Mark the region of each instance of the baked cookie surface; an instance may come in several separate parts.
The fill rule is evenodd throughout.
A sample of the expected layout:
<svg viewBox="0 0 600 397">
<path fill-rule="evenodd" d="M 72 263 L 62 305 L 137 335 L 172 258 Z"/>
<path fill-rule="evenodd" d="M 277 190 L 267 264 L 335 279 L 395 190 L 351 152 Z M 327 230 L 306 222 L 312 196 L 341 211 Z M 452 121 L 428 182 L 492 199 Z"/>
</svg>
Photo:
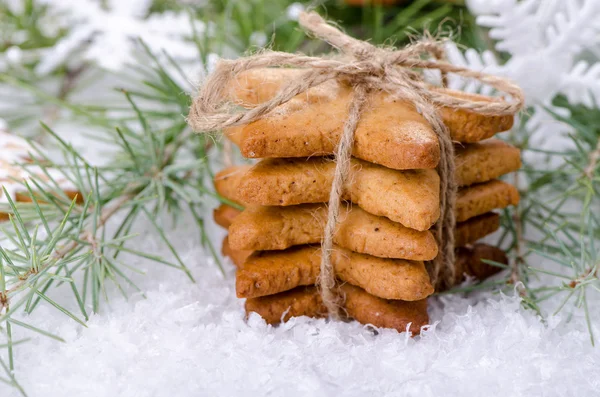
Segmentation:
<svg viewBox="0 0 600 397">
<path fill-rule="evenodd" d="M 324 204 L 306 204 L 297 206 L 281 207 L 254 207 L 248 208 L 235 218 L 229 229 L 229 243 L 233 249 L 250 250 L 281 250 L 296 245 L 321 243 L 328 210 Z M 395 258 L 415 260 L 432 260 L 437 254 L 437 245 L 432 233 L 428 231 L 419 231 L 405 227 L 386 218 L 372 215 L 357 207 L 343 207 L 334 239 L 334 243 L 344 248 L 357 252 L 385 258 Z"/>
</svg>

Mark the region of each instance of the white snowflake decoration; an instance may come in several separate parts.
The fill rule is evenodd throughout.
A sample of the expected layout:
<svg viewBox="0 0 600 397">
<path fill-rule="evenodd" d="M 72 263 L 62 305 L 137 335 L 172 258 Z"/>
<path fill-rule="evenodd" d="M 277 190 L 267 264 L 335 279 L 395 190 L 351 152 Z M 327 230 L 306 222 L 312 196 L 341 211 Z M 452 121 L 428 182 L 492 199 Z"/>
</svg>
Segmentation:
<svg viewBox="0 0 600 397">
<path fill-rule="evenodd" d="M 532 135 L 532 144 L 547 148 L 561 146 L 567 141 L 562 134 L 570 128 L 559 122 L 546 109 L 565 117 L 569 117 L 569 110 L 552 105 L 552 100 L 559 94 L 565 95 L 572 104 L 581 104 L 591 108 L 600 104 L 600 63 L 590 64 L 580 58 L 588 50 L 594 50 L 600 43 L 600 0 L 467 0 L 467 6 L 477 17 L 476 24 L 490 29 L 489 36 L 496 41 L 496 50 L 508 53 L 511 58 L 504 64 L 500 65 L 491 50 L 480 54 L 471 49 L 463 53 L 453 44 L 449 44 L 447 50 L 449 60 L 454 63 L 508 77 L 518 83 L 524 90 L 528 106 L 534 111 L 526 126 Z M 451 87 L 487 93 L 486 88 L 452 75 L 449 82 Z"/>
<path fill-rule="evenodd" d="M 142 39 L 153 53 L 160 54 L 163 50 L 178 61 L 198 60 L 197 48 L 189 39 L 193 36 L 194 28 L 197 34 L 204 34 L 207 30 L 205 24 L 200 21 L 191 22 L 187 14 L 169 11 L 159 14 L 148 14 L 152 0 L 108 0 L 104 2 L 96 0 L 43 0 L 49 7 L 49 12 L 55 23 L 62 27 L 69 29 L 67 35 L 43 54 L 36 70 L 40 75 L 48 74 L 69 60 L 72 55 L 80 51 L 84 60 L 92 61 L 105 69 L 117 71 L 128 63 L 133 63 L 136 38 Z"/>
</svg>

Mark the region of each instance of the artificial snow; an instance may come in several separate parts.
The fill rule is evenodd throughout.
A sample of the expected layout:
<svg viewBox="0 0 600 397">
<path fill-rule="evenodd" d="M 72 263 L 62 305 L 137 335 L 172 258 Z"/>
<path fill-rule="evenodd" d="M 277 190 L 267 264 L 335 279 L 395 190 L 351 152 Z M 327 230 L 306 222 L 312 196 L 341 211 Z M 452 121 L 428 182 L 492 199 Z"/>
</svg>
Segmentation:
<svg viewBox="0 0 600 397">
<path fill-rule="evenodd" d="M 132 294 L 127 302 L 113 289 L 109 290 L 110 301 L 99 314 L 92 316 L 85 329 L 47 305 L 39 307 L 27 321 L 66 339 L 64 344 L 19 328 L 15 338 L 32 337 L 33 341 L 16 346 L 16 375 L 30 396 L 92 396 L 96 397 L 135 396 L 331 396 L 335 395 L 462 396 L 478 395 L 489 396 L 592 396 L 600 391 L 600 350 L 591 346 L 584 321 L 578 314 L 570 321 L 552 316 L 546 325 L 532 311 L 524 310 L 516 297 L 487 293 L 478 293 L 468 297 L 449 295 L 430 299 L 431 327 L 419 337 L 411 338 L 394 330 L 374 329 L 355 322 L 347 323 L 296 317 L 280 327 L 269 326 L 256 314 L 245 320 L 243 301 L 235 298 L 233 265 L 225 261 L 226 275 L 222 275 L 213 261 L 201 250 L 195 226 L 181 223 L 169 234 L 197 282 L 192 284 L 182 272 L 137 258 L 130 258 L 129 263 L 145 270 L 147 274 L 135 278 L 148 297 Z M 136 249 L 169 255 L 156 234 L 143 231 L 152 229 L 142 221 L 136 230 L 143 234 L 135 240 Z M 600 307 L 598 296 L 589 298 L 596 331 L 600 322 Z M 18 396 L 18 392 L 0 382 L 0 396 Z M 68 289 L 52 295 L 66 304 L 72 301 Z M 217 242 L 224 233 L 213 226 L 211 234 Z"/>
</svg>

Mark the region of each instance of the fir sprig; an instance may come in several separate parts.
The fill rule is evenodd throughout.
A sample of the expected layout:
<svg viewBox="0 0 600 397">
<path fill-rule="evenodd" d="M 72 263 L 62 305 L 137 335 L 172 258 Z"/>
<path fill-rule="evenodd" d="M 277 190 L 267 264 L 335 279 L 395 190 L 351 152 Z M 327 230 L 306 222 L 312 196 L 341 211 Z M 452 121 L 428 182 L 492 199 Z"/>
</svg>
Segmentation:
<svg viewBox="0 0 600 397">
<path fill-rule="evenodd" d="M 220 264 L 216 251 L 206 234 L 202 208 L 207 196 L 219 197 L 206 187 L 205 181 L 212 176 L 206 153 L 214 143 L 211 138 L 192 134 L 183 117 L 189 106 L 189 96 L 172 78 L 157 58 L 147 54 L 154 66 L 145 70 L 155 78 L 147 82 L 145 91 L 133 92 L 122 90 L 135 120 L 128 116 L 113 120 L 106 118 L 106 109 L 97 108 L 92 112 L 80 107 L 77 114 L 89 123 L 105 127 L 112 124 L 115 128 L 107 129 L 102 139 L 115 145 L 114 161 L 104 166 L 91 164 L 47 125 L 41 125 L 62 151 L 61 162 L 51 161 L 31 142 L 37 153 L 30 154 L 34 162 L 20 165 L 25 170 L 35 165 L 43 172 L 32 173 L 29 180 L 21 182 L 30 202 L 15 202 L 5 190 L 8 201 L 0 210 L 9 213 L 9 222 L 0 225 L 4 237 L 0 251 L 0 329 L 9 360 L 0 362 L 6 374 L 1 380 L 19 388 L 14 373 L 14 345 L 23 341 L 13 339 L 15 328 L 25 328 L 58 340 L 62 338 L 14 317 L 20 312 L 33 313 L 40 303 L 48 304 L 84 327 L 90 311 L 100 311 L 102 301 L 110 299 L 106 288 L 111 283 L 126 296 L 128 287 L 143 293 L 128 275 L 132 271 L 140 271 L 120 260 L 121 253 L 138 256 L 184 272 L 192 282 L 194 277 L 169 240 L 167 231 L 155 220 L 161 213 L 170 212 L 175 218 L 182 210 L 191 212 L 199 228 L 200 241 Z M 136 236 L 130 233 L 137 221 L 146 218 L 171 254 L 172 259 L 137 250 L 130 243 Z M 63 285 L 70 288 L 78 309 L 73 311 L 51 299 L 53 288 Z M 68 178 L 78 193 L 72 200 L 63 190 L 50 169 L 61 170 L 61 177 Z M 154 118 L 151 100 L 164 101 L 163 112 L 171 112 L 158 123 Z M 14 81 L 4 75 L 4 80 L 35 92 L 35 88 L 22 81 Z M 68 103 L 70 110 L 76 106 Z"/>
<path fill-rule="evenodd" d="M 530 253 L 549 260 L 560 266 L 557 271 L 535 266 L 530 258 L 524 270 L 532 277 L 540 273 L 551 277 L 558 281 L 552 285 L 535 286 L 530 289 L 530 296 L 538 303 L 545 301 L 552 297 L 564 295 L 553 314 L 564 310 L 583 309 L 592 345 L 595 341 L 590 317 L 587 298 L 593 290 L 600 291 L 600 278 L 597 246 L 595 242 L 600 235 L 600 224 L 595 214 L 600 205 L 599 194 L 600 171 L 598 167 L 598 161 L 600 142 L 600 122 L 583 124 L 576 119 L 561 119 L 577 130 L 571 137 L 575 149 L 561 154 L 563 163 L 560 167 L 560 181 L 552 183 L 552 171 L 545 173 L 532 173 L 536 184 L 531 196 L 537 200 L 542 196 L 548 197 L 541 205 L 532 208 L 531 214 L 525 221 L 542 237 L 528 242 Z"/>
<path fill-rule="evenodd" d="M 569 137 L 572 143 L 571 149 L 547 151 L 531 148 L 524 130 L 517 127 L 510 136 L 511 142 L 523 150 L 525 162 L 522 169 L 509 181 L 519 188 L 522 198 L 518 207 L 504 210 L 502 216 L 503 230 L 498 243 L 508 251 L 510 260 L 510 270 L 493 282 L 487 282 L 454 289 L 454 292 L 469 292 L 474 290 L 489 289 L 508 291 L 516 288 L 525 307 L 534 310 L 543 318 L 566 311 L 570 319 L 574 310 L 581 310 L 586 321 L 591 343 L 596 344 L 588 304 L 590 294 L 600 292 L 600 265 L 597 240 L 600 236 L 600 219 L 597 214 L 600 204 L 600 111 L 581 108 L 571 108 L 574 117 L 566 119 L 554 113 L 556 119 L 571 126 L 574 131 Z M 551 310 L 547 309 L 550 300 L 556 302 Z M 532 154 L 537 155 L 533 161 L 528 161 Z M 558 99 L 563 106 L 569 105 Z"/>
</svg>

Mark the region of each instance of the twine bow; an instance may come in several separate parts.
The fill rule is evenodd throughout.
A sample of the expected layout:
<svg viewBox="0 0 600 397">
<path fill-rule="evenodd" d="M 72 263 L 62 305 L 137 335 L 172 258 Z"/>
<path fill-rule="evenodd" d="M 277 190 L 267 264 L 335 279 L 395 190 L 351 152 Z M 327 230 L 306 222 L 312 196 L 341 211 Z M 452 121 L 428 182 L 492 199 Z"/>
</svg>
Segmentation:
<svg viewBox="0 0 600 397">
<path fill-rule="evenodd" d="M 440 218 L 436 225 L 436 238 L 441 251 L 430 268 L 433 284 L 441 276 L 442 282 L 449 283 L 455 279 L 454 257 L 455 199 L 454 150 L 451 138 L 437 111 L 440 106 L 466 110 L 484 115 L 508 115 L 516 113 L 523 107 L 524 97 L 519 87 L 506 79 L 471 70 L 465 67 L 453 65 L 438 59 L 443 50 L 441 42 L 430 40 L 419 41 L 398 50 L 379 48 L 351 37 L 330 25 L 315 12 L 301 14 L 299 20 L 304 30 L 341 51 L 348 59 L 330 59 L 272 51 L 234 60 L 221 60 L 201 88 L 191 107 L 188 122 L 195 131 L 206 132 L 249 123 L 258 120 L 279 106 L 311 88 L 332 79 L 343 79 L 353 86 L 354 92 L 341 138 L 335 153 L 336 167 L 329 200 L 328 217 L 324 232 L 320 275 L 318 283 L 321 295 L 331 317 L 339 317 L 340 298 L 335 289 L 335 274 L 330 260 L 334 233 L 337 226 L 343 186 L 348 176 L 355 132 L 368 94 L 373 91 L 383 91 L 414 104 L 417 110 L 433 128 L 439 140 L 441 154 L 438 170 L 440 178 Z M 240 73 L 249 69 L 286 66 L 307 69 L 301 76 L 285 85 L 272 99 L 247 110 L 235 109 L 224 97 L 226 87 Z M 509 102 L 496 98 L 484 102 L 452 96 L 442 90 L 433 90 L 416 69 L 437 69 L 443 74 L 452 73 L 477 80 L 511 96 L 513 100 Z"/>
</svg>

